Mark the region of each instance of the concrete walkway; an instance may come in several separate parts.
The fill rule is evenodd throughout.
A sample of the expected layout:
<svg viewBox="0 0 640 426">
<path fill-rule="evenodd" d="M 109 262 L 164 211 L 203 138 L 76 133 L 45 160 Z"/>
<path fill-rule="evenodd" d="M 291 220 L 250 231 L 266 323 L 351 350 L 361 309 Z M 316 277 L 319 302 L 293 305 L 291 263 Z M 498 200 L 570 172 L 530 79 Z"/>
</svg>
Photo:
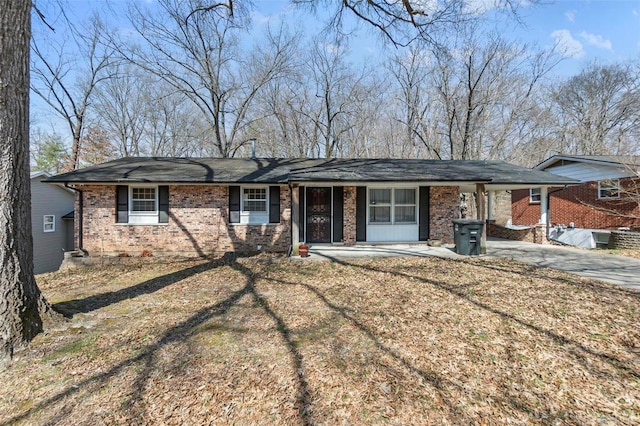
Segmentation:
<svg viewBox="0 0 640 426">
<path fill-rule="evenodd" d="M 611 255 L 588 250 L 552 245 L 541 245 L 507 240 L 489 239 L 487 243 L 487 254 L 481 257 L 496 257 L 513 259 L 542 267 L 546 267 L 571 273 L 581 276 L 619 285 L 640 291 L 640 260 L 627 257 Z M 309 258 L 299 260 L 315 261 L 320 260 L 344 260 L 368 258 L 378 258 L 410 256 L 433 256 L 445 258 L 464 258 L 453 251 L 453 246 L 437 247 L 431 247 L 425 244 L 392 244 L 388 245 L 358 245 L 351 247 L 324 245 L 311 245 Z"/>
</svg>

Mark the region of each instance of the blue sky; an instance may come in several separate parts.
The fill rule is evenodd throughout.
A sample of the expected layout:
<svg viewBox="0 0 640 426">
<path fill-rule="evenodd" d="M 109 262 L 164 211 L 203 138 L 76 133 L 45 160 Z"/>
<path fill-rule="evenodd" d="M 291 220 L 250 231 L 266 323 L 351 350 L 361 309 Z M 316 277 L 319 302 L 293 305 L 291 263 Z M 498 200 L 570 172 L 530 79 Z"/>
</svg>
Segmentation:
<svg viewBox="0 0 640 426">
<path fill-rule="evenodd" d="M 595 60 L 607 63 L 613 61 L 640 60 L 640 0 L 542 0 L 546 4 L 535 6 L 526 6 L 521 9 L 523 25 L 516 25 L 505 15 L 500 15 L 503 21 L 498 25 L 511 37 L 542 46 L 549 46 L 556 42 L 565 48 L 567 60 L 555 71 L 560 75 L 565 76 L 577 73 L 584 63 Z M 269 18 L 274 19 L 285 17 L 296 22 L 304 21 L 304 26 L 308 33 L 315 33 L 321 26 L 322 17 L 314 17 L 304 11 L 294 11 L 288 0 L 255 0 L 256 10 L 254 15 L 257 25 Z M 88 15 L 92 9 L 103 10 L 107 8 L 124 11 L 127 3 L 123 0 L 69 0 L 73 14 L 80 17 Z M 370 53 L 378 50 L 380 39 L 371 31 L 360 31 L 352 43 L 352 51 L 366 50 Z M 478 4 L 485 4 L 493 0 L 469 0 Z M 155 0 L 139 0 L 152 5 Z M 527 5 L 527 0 L 520 0 L 523 4 Z"/>
</svg>

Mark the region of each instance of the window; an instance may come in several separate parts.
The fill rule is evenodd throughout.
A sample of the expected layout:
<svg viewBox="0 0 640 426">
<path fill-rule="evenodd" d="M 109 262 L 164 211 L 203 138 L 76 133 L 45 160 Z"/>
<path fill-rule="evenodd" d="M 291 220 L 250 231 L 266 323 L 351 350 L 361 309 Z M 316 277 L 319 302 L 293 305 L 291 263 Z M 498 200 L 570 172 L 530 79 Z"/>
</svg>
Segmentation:
<svg viewBox="0 0 640 426">
<path fill-rule="evenodd" d="M 243 188 L 242 209 L 243 212 L 267 212 L 267 192 L 266 188 L 262 187 L 258 188 Z"/>
<path fill-rule="evenodd" d="M 370 199 L 369 201 L 370 205 L 370 223 L 391 223 L 391 189 L 370 189 L 369 195 Z"/>
<path fill-rule="evenodd" d="M 532 188 L 528 191 L 530 191 L 530 203 L 540 203 L 541 201 L 541 188 Z"/>
<path fill-rule="evenodd" d="M 620 186 L 619 179 L 611 179 L 598 182 L 598 199 L 616 199 L 620 197 Z"/>
<path fill-rule="evenodd" d="M 395 189 L 394 192 L 394 223 L 416 223 L 416 193 L 415 189 Z"/>
<path fill-rule="evenodd" d="M 55 232 L 55 215 L 44 215 L 43 218 L 43 231 L 46 232 Z"/>
<path fill-rule="evenodd" d="M 131 213 L 142 212 L 151 212 L 155 213 L 157 210 L 156 204 L 157 206 L 156 187 L 132 187 L 131 198 Z"/>
<path fill-rule="evenodd" d="M 399 224 L 416 223 L 416 190 L 413 188 L 398 188 L 394 189 L 386 188 L 373 188 L 369 190 L 369 222 L 381 224 Z"/>
</svg>

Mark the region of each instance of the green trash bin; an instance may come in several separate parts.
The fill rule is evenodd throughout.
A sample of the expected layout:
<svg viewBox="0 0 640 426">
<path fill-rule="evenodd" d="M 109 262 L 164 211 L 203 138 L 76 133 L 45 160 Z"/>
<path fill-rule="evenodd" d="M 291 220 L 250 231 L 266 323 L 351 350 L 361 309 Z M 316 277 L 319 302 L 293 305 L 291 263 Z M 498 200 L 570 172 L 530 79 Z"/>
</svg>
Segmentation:
<svg viewBox="0 0 640 426">
<path fill-rule="evenodd" d="M 477 256 L 481 254 L 481 240 L 484 227 L 484 221 L 480 220 L 464 219 L 453 219 L 454 229 L 454 240 L 456 253 L 463 255 Z"/>
</svg>

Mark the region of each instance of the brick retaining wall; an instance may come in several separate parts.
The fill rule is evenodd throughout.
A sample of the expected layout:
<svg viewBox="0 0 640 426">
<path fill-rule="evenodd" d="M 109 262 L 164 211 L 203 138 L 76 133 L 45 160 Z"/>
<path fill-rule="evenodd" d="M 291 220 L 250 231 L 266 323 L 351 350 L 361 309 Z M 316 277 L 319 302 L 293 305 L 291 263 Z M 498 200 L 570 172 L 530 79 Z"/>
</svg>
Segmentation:
<svg viewBox="0 0 640 426">
<path fill-rule="evenodd" d="M 546 236 L 546 225 L 537 225 L 530 228 L 522 229 L 514 229 L 505 227 L 488 220 L 486 228 L 487 236 L 490 237 L 505 239 L 517 241 L 529 242 L 539 244 L 544 244 L 548 242 Z"/>
<path fill-rule="evenodd" d="M 618 231 L 611 231 L 608 243 L 608 249 L 627 249 L 640 248 L 640 232 Z"/>
</svg>

